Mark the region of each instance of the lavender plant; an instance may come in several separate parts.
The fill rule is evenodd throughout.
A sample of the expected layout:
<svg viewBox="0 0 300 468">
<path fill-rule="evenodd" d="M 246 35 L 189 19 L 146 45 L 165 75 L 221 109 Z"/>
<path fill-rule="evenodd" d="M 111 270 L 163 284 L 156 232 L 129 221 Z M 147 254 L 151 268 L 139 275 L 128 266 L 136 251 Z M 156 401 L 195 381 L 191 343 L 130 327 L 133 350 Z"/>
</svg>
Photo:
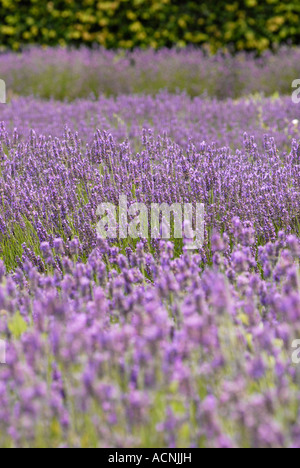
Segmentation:
<svg viewBox="0 0 300 468">
<path fill-rule="evenodd" d="M 300 48 L 281 47 L 275 54 L 267 51 L 259 58 L 252 54 L 242 52 L 233 57 L 229 54 L 220 53 L 212 56 L 199 49 L 188 48 L 181 50 L 162 49 L 158 51 L 148 50 L 130 52 L 120 51 L 114 52 L 101 49 L 92 50 L 84 48 L 77 50 L 57 48 L 32 48 L 19 54 L 8 52 L 0 54 L 0 75 L 14 95 L 32 95 L 47 99 L 70 100 L 111 95 L 145 93 L 153 95 L 164 89 L 170 92 L 184 91 L 193 97 L 205 95 L 223 100 L 229 98 L 235 99 L 247 95 L 258 93 L 268 95 L 290 95 L 292 81 L 300 77 Z"/>
<path fill-rule="evenodd" d="M 260 248 L 255 258 L 255 231 L 252 225 L 236 218 L 231 221 L 234 240 L 230 246 L 228 234 L 212 236 L 213 266 L 202 268 L 203 256 L 184 254 L 175 259 L 172 243 L 160 243 L 156 257 L 139 244 L 135 253 L 129 248 L 124 256 L 119 249 L 99 240 L 85 263 L 78 259 L 82 246 L 78 241 L 65 242 L 61 239 L 41 243 L 42 257 L 27 249 L 13 274 L 7 275 L 1 262 L 1 335 L 7 342 L 7 364 L 1 367 L 0 404 L 0 445 L 4 447 L 299 447 L 299 367 L 294 366 L 291 359 L 291 342 L 299 333 L 299 239 L 280 232 L 277 241 Z M 147 272 L 147 282 L 142 272 L 142 266 Z"/>
<path fill-rule="evenodd" d="M 66 129 L 63 139 L 39 136 L 33 131 L 27 140 L 1 126 L 1 236 L 0 337 L 7 342 L 7 362 L 0 370 L 0 444 L 4 447 L 44 446 L 157 447 L 299 447 L 299 368 L 293 365 L 291 344 L 299 335 L 300 298 L 299 293 L 299 151 L 295 140 L 289 153 L 278 152 L 273 139 L 266 139 L 263 152 L 258 151 L 253 139 L 245 135 L 244 150 L 235 152 L 204 143 L 197 149 L 191 142 L 185 150 L 166 137 L 154 137 L 151 131 L 144 131 L 140 154 L 133 153 L 127 140 L 119 145 L 109 133 L 97 132 L 92 143 L 83 149 L 78 136 Z M 124 244 L 100 240 L 95 233 L 96 207 L 100 202 L 117 200 L 120 191 L 125 192 L 130 200 L 180 202 L 198 200 L 206 205 L 206 242 L 201 251 L 193 255 L 171 242 Z"/>
<path fill-rule="evenodd" d="M 200 97 L 192 99 L 184 93 L 172 94 L 162 91 L 157 96 L 135 95 L 120 95 L 115 98 L 100 97 L 97 101 L 81 99 L 70 103 L 51 100 L 50 102 L 34 98 L 14 98 L 6 105 L 0 106 L 0 121 L 4 121 L 6 128 L 11 131 L 16 130 L 21 139 L 30 137 L 30 130 L 34 129 L 37 135 L 51 136 L 64 139 L 64 128 L 66 124 L 73 133 L 78 132 L 85 152 L 85 143 L 93 144 L 95 132 L 99 129 L 104 130 L 112 135 L 118 144 L 128 139 L 133 151 L 141 152 L 142 129 L 152 129 L 156 136 L 165 134 L 185 150 L 190 142 L 200 151 L 203 140 L 210 145 L 214 142 L 217 147 L 229 147 L 233 152 L 244 149 L 243 135 L 245 131 L 254 138 L 259 151 L 264 151 L 264 140 L 266 135 L 275 139 L 278 151 L 290 152 L 292 139 L 299 140 L 300 124 L 300 106 L 292 102 L 290 97 L 282 97 L 264 98 L 257 96 L 237 100 L 229 99 L 222 101 Z"/>
<path fill-rule="evenodd" d="M 70 103 L 46 102 L 32 98 L 15 98 L 1 108 L 0 145 L 0 447 L 223 447 L 277 447 L 300 448 L 299 401 L 300 280 L 299 275 L 300 243 L 300 183 L 299 108 L 288 98 L 246 98 L 222 102 L 200 98 L 192 99 L 186 94 L 171 95 L 165 91 L 155 96 L 122 96 Z M 97 207 L 104 202 L 118 204 L 120 194 L 126 195 L 129 203 L 200 203 L 205 205 L 205 235 L 203 247 L 192 254 L 187 248 L 186 240 L 116 239 L 103 240 L 97 234 Z"/>
</svg>

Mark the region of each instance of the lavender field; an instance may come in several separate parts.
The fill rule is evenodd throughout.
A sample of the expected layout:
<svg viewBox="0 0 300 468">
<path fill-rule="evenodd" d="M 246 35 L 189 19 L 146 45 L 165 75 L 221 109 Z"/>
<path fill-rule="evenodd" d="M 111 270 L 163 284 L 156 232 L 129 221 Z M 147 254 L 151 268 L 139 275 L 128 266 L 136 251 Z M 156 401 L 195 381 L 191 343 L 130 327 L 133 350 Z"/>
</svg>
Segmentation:
<svg viewBox="0 0 300 468">
<path fill-rule="evenodd" d="M 187 54 L 164 51 L 148 60 L 150 52 L 141 52 L 117 62 L 111 53 L 68 52 L 37 49 L 25 56 L 0 55 L 0 74 L 8 83 L 8 103 L 0 106 L 0 339 L 6 346 L 5 363 L 0 365 L 0 447 L 217 448 L 300 448 L 300 240 L 300 106 L 291 101 L 291 83 L 297 76 L 299 50 L 281 51 L 277 57 L 251 58 L 249 71 L 246 60 L 234 59 L 234 82 L 220 79 L 220 69 L 233 70 L 221 58 L 209 59 L 192 50 Z M 126 195 L 129 203 L 203 203 L 205 208 L 204 244 L 200 250 L 190 252 L 186 239 L 101 239 L 97 233 L 97 207 L 104 202 L 117 204 L 121 193 Z M 172 63 L 178 73 L 167 76 L 165 63 Z M 40 72 L 39 78 L 32 82 L 35 65 Z M 191 80 L 186 74 L 188 69 L 194 71 Z M 53 82 L 49 80 L 49 69 L 53 69 Z M 119 65 L 120 81 L 114 75 Z M 134 62 L 138 75 L 129 67 Z M 86 62 L 86 82 L 82 70 Z M 277 67 L 281 58 L 285 66 Z"/>
</svg>

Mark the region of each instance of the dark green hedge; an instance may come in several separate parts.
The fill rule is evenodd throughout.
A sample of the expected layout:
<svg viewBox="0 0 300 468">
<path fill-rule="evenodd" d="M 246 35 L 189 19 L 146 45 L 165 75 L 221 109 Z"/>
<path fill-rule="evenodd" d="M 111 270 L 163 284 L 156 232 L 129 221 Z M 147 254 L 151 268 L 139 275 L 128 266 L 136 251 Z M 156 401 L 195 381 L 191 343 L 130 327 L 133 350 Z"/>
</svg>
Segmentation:
<svg viewBox="0 0 300 468">
<path fill-rule="evenodd" d="M 108 48 L 159 47 L 176 45 L 182 47 L 188 44 L 207 45 L 213 51 L 227 46 L 235 50 L 262 50 L 287 42 L 300 44 L 300 2 L 283 0 L 239 0 L 228 2 L 217 0 L 201 1 L 145 0 L 51 0 L 0 0 L 0 47 L 18 49 L 25 44 L 58 45 L 78 45 L 83 44 L 90 45 L 97 43 Z"/>
</svg>

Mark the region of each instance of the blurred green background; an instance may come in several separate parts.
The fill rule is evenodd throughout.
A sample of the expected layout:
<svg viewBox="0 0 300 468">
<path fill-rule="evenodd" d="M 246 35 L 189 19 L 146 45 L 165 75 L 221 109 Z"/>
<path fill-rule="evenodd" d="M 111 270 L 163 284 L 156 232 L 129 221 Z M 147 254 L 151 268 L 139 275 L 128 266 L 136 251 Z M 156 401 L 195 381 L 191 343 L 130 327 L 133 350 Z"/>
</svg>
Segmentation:
<svg viewBox="0 0 300 468">
<path fill-rule="evenodd" d="M 75 46 L 99 44 L 107 48 L 117 49 L 122 48 L 128 49 L 152 47 L 157 48 L 174 46 L 183 47 L 189 44 L 205 46 L 212 52 L 225 48 L 231 51 L 246 50 L 262 51 L 285 43 L 300 44 L 300 2 L 285 0 L 238 0 L 230 3 L 218 0 L 208 1 L 138 0 L 116 0 L 112 1 L 102 0 L 59 0 L 48 1 L 34 0 L 0 0 L 0 47 L 18 50 L 23 46 L 31 44 L 50 45 L 71 45 Z"/>
</svg>

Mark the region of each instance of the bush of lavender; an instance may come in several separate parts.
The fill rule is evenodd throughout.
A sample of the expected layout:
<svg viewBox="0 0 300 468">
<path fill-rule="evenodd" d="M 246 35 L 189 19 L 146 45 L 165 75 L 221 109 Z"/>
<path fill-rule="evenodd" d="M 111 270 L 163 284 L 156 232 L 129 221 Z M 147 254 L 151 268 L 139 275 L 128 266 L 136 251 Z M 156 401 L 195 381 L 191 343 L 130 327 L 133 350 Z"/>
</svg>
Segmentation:
<svg viewBox="0 0 300 468">
<path fill-rule="evenodd" d="M 180 144 L 166 135 L 157 135 L 159 129 L 141 131 L 133 116 L 133 134 L 120 143 L 122 132 L 116 127 L 114 136 L 108 131 L 97 131 L 88 143 L 83 144 L 76 133 L 67 128 L 61 136 L 44 136 L 33 131 L 28 135 L 6 129 L 4 122 L 0 129 L 1 208 L 0 220 L 0 338 L 5 344 L 5 362 L 0 368 L 0 447 L 300 447 L 299 407 L 300 379 L 298 353 L 292 346 L 300 336 L 299 230 L 300 202 L 300 158 L 294 123 L 285 135 L 285 147 L 290 144 L 289 151 L 277 148 L 273 137 L 265 137 L 260 148 L 252 136 L 244 135 L 241 149 L 234 150 L 199 140 L 201 130 L 195 133 L 196 142 L 184 141 L 188 134 L 179 135 Z M 120 193 L 125 193 L 130 202 L 201 202 L 206 205 L 205 243 L 200 250 L 192 254 L 185 248 L 185 241 L 106 241 L 96 236 L 97 206 L 106 201 L 117 203 Z M 263 106 L 267 116 L 273 106 L 280 108 L 279 119 L 291 119 L 289 106 L 283 101 L 266 101 Z M 157 101 L 146 97 L 139 101 L 147 118 L 161 112 Z M 64 107 L 50 102 L 42 125 L 46 131 L 48 123 Z M 17 101 L 21 111 L 32 108 L 31 118 L 37 120 L 39 103 L 32 100 Z M 237 105 L 252 110 L 255 117 L 255 104 L 245 100 Z M 81 102 L 87 116 L 96 104 Z M 184 97 L 169 98 L 175 109 Z M 110 104 L 121 110 L 124 98 Z M 222 108 L 216 126 L 222 133 Z M 265 129 L 254 121 L 261 137 Z M 216 102 L 204 104 L 214 112 Z M 191 117 L 186 119 L 187 129 L 193 123 Z M 193 105 L 187 97 L 186 106 L 191 110 Z M 129 99 L 126 114 L 133 105 Z M 9 114 L 13 107 L 2 111 Z"/>
<path fill-rule="evenodd" d="M 300 48 L 290 48 L 282 47 L 275 54 L 268 51 L 258 58 L 249 53 L 241 52 L 235 56 L 221 53 L 212 56 L 199 49 L 170 50 L 166 49 L 128 52 L 122 51 L 113 52 L 102 49 L 90 50 L 85 48 L 74 50 L 57 48 L 51 49 L 33 48 L 19 54 L 8 52 L 0 54 L 0 75 L 14 95 L 32 95 L 47 99 L 71 100 L 94 97 L 138 93 L 156 94 L 162 89 L 172 92 L 184 91 L 193 97 L 204 95 L 223 100 L 227 98 L 238 98 L 242 96 L 259 93 L 267 95 L 290 94 L 292 81 L 300 77 Z"/>
<path fill-rule="evenodd" d="M 134 95 L 120 95 L 115 98 L 100 97 L 96 100 L 78 99 L 72 103 L 53 101 L 45 101 L 30 97 L 15 97 L 5 106 L 0 106 L 0 121 L 4 121 L 7 129 L 16 132 L 22 140 L 30 137 L 30 129 L 35 129 L 37 135 L 50 136 L 65 140 L 64 129 L 65 123 L 73 133 L 79 132 L 85 150 L 84 144 L 93 145 L 95 131 L 99 129 L 110 133 L 119 144 L 128 140 L 134 153 L 142 151 L 141 138 L 143 128 L 152 129 L 155 135 L 166 135 L 185 150 L 191 142 L 200 152 L 204 140 L 210 145 L 214 143 L 217 147 L 229 147 L 233 152 L 244 149 L 244 141 L 243 134 L 246 128 L 248 135 L 253 136 L 259 152 L 264 151 L 265 135 L 275 139 L 278 151 L 290 152 L 292 140 L 299 140 L 300 118 L 300 106 L 292 103 L 291 97 L 282 97 L 264 98 L 257 96 L 236 100 L 230 99 L 222 101 L 200 97 L 192 99 L 186 93 L 172 94 L 162 90 L 157 96 Z"/>
<path fill-rule="evenodd" d="M 0 58 L 2 79 L 6 77 L 8 104 L 0 106 L 0 448 L 26 447 L 194 448 L 300 448 L 300 273 L 300 108 L 288 97 L 237 97 L 239 92 L 253 93 L 254 81 L 246 80 L 238 91 L 236 77 L 223 88 L 219 72 L 228 68 L 227 59 L 249 74 L 242 55 L 235 59 L 199 57 L 199 52 L 137 52 L 122 58 L 110 52 L 34 51 L 18 57 L 8 54 Z M 187 239 L 176 239 L 173 231 L 169 239 L 102 239 L 97 232 L 98 208 L 103 202 L 118 205 L 120 194 L 126 195 L 129 205 L 139 201 L 149 209 L 152 203 L 204 204 L 205 209 L 204 242 L 200 249 L 190 252 Z M 248 62 L 260 84 L 272 76 L 274 87 L 278 76 L 289 90 L 299 60 L 289 67 L 299 50 L 281 52 L 282 66 L 278 72 L 278 57 L 270 56 Z M 187 83 L 184 67 L 191 72 L 205 69 L 203 77 Z M 210 82 L 212 96 L 218 88 L 220 93 L 209 99 L 201 95 Z M 166 79 L 165 70 L 172 63 L 174 74 Z M 53 68 L 53 82 L 49 81 L 49 67 Z M 156 57 L 149 66 L 144 57 Z M 16 96 L 35 93 L 39 98 Z M 36 69 L 40 74 L 35 82 L 32 78 Z M 86 100 L 88 88 L 95 95 Z M 87 72 L 80 78 L 84 64 Z"/>
</svg>

